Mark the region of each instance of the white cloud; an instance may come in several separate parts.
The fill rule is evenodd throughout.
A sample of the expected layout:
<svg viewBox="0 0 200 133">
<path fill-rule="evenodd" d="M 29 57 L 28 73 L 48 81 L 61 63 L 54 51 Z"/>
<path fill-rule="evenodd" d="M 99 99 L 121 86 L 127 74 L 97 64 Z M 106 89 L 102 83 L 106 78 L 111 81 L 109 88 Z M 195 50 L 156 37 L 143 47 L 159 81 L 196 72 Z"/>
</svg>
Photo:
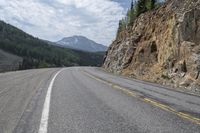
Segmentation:
<svg viewBox="0 0 200 133">
<path fill-rule="evenodd" d="M 116 33 L 117 28 L 119 19 L 122 18 L 125 11 L 120 5 L 119 3 L 108 0 L 0 0 L 0 19 L 5 21 L 16 26 L 29 33 L 40 38 L 49 40 L 56 41 L 64 37 L 75 35 L 83 35 L 100 43 L 107 45 L 109 45 L 114 38 Z"/>
</svg>

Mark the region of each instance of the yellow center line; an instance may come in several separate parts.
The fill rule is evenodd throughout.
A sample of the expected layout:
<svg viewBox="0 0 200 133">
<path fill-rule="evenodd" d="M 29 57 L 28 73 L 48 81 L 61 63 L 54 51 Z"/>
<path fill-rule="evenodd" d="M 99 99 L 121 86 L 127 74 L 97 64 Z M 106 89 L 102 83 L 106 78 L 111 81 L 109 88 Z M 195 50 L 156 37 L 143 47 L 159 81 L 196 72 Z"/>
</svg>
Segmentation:
<svg viewBox="0 0 200 133">
<path fill-rule="evenodd" d="M 115 89 L 119 90 L 128 95 L 139 99 L 140 100 L 146 103 L 150 104 L 154 106 L 162 109 L 168 112 L 170 112 L 174 114 L 175 114 L 180 117 L 188 120 L 196 124 L 200 125 L 200 118 L 195 117 L 189 114 L 188 114 L 181 112 L 180 112 L 169 106 L 161 103 L 155 100 L 151 99 L 147 97 L 142 97 L 136 92 L 118 85 L 106 80 L 100 78 L 90 74 L 84 71 L 83 71 L 85 74 L 91 78 L 101 82 L 110 86 Z"/>
</svg>

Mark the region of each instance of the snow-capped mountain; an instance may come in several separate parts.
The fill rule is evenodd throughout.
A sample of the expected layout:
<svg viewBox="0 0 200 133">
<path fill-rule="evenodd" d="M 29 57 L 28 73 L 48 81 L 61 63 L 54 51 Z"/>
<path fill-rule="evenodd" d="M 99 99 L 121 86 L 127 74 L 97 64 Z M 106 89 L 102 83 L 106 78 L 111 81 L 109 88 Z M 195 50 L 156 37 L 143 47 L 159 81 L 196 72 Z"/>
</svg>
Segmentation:
<svg viewBox="0 0 200 133">
<path fill-rule="evenodd" d="M 107 49 L 107 47 L 101 44 L 99 44 L 83 36 L 71 36 L 73 37 L 68 37 L 64 38 L 61 40 L 57 42 L 56 43 L 56 44 L 71 48 L 85 51 L 94 52 L 106 51 Z"/>
</svg>

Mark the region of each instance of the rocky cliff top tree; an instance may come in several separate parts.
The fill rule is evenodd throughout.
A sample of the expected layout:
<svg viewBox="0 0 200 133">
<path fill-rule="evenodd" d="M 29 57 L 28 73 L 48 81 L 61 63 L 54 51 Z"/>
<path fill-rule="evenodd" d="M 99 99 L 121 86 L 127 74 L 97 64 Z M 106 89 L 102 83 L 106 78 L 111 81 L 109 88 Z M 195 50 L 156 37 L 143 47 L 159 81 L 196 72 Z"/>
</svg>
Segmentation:
<svg viewBox="0 0 200 133">
<path fill-rule="evenodd" d="M 126 17 L 121 20 L 120 20 L 119 24 L 118 33 L 127 29 L 127 28 L 132 26 L 134 22 L 135 19 L 141 14 L 149 10 L 151 10 L 157 7 L 155 6 L 158 4 L 157 0 L 138 0 L 138 1 L 134 3 L 134 1 L 132 0 L 130 9 L 128 11 Z"/>
</svg>

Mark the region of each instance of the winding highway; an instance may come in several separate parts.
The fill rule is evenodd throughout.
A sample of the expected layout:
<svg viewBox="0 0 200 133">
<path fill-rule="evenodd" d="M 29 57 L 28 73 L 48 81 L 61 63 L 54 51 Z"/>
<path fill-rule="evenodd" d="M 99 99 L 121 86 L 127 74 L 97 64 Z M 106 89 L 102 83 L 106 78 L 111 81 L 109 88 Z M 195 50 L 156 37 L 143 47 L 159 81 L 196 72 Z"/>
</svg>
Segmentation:
<svg viewBox="0 0 200 133">
<path fill-rule="evenodd" d="M 86 67 L 71 67 L 69 68 L 58 68 L 31 70 L 3 73 L 0 74 L 0 133 L 200 133 L 200 97 L 192 94 L 188 94 L 155 84 L 127 78 L 122 76 L 118 76 L 104 71 L 100 68 Z"/>
</svg>

